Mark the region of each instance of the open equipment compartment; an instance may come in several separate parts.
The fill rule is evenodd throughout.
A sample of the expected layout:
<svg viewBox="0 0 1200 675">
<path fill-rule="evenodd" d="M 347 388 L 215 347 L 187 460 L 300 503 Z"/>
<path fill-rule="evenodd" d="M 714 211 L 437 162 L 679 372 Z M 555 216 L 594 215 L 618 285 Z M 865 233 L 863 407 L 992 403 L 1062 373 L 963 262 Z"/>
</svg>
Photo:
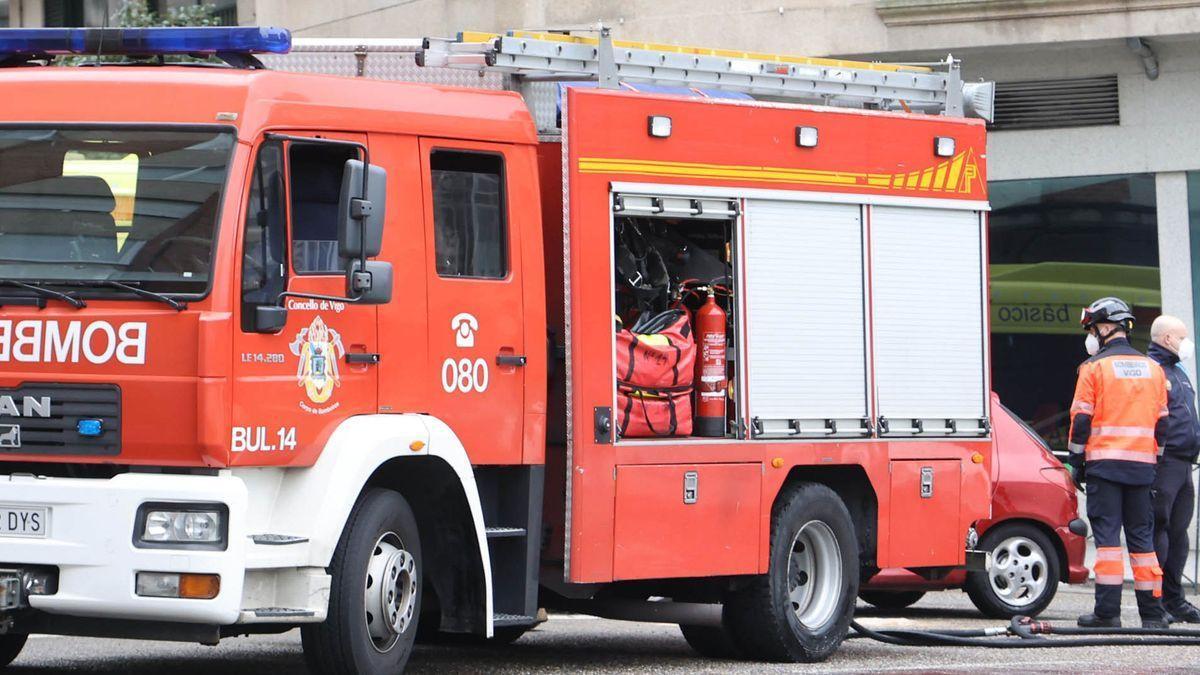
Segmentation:
<svg viewBox="0 0 1200 675">
<path fill-rule="evenodd" d="M 613 301 L 615 320 L 614 368 L 616 439 L 691 439 L 735 437 L 738 426 L 731 382 L 736 381 L 737 285 L 734 265 L 740 208 L 738 199 L 680 195 L 671 185 L 643 190 L 612 192 Z"/>
</svg>

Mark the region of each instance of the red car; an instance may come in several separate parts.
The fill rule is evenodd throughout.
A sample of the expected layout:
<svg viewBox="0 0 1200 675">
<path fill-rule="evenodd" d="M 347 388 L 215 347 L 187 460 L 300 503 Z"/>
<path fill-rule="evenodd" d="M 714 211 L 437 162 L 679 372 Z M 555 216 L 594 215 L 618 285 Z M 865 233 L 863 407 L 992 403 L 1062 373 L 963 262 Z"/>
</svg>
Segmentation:
<svg viewBox="0 0 1200 675">
<path fill-rule="evenodd" d="M 978 549 L 991 552 L 991 570 L 974 572 L 958 570 L 931 579 L 906 569 L 882 569 L 861 588 L 860 598 L 878 608 L 899 609 L 914 604 L 928 591 L 963 588 L 980 611 L 991 617 L 1008 618 L 1018 614 L 1034 616 L 1050 605 L 1060 582 L 1076 584 L 1086 582 L 1089 573 L 1084 563 L 1088 526 L 1078 515 L 1078 500 L 1070 476 L 1042 438 L 1002 404 L 993 393 L 994 444 L 992 517 L 977 526 L 980 537 Z"/>
</svg>

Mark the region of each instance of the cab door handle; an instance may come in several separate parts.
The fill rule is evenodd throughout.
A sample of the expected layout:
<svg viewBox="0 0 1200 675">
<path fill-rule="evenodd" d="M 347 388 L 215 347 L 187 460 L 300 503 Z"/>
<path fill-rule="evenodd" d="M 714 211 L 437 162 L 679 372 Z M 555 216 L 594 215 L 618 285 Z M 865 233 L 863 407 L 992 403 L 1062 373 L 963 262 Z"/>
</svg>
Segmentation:
<svg viewBox="0 0 1200 675">
<path fill-rule="evenodd" d="M 521 367 L 525 366 L 527 362 L 527 357 L 523 355 L 498 354 L 496 358 L 496 363 L 498 366 Z"/>
</svg>

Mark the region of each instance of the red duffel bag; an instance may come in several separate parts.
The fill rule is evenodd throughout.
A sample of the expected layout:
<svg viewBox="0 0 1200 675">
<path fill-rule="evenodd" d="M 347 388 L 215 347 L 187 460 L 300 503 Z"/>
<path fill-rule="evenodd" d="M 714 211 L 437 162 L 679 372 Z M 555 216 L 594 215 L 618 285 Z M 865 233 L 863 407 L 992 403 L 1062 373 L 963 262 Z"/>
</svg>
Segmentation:
<svg viewBox="0 0 1200 675">
<path fill-rule="evenodd" d="M 641 316 L 630 330 L 619 330 L 616 337 L 617 365 L 617 382 L 631 387 L 654 389 L 670 389 L 680 387 L 691 387 L 694 375 L 696 349 L 688 316 L 684 310 L 674 309 L 651 316 Z"/>
<path fill-rule="evenodd" d="M 687 436 L 692 432 L 692 395 L 696 349 L 688 316 L 684 310 L 670 310 L 651 316 L 642 316 L 630 330 L 620 330 L 617 334 L 618 429 L 622 437 L 654 437 Z"/>
<path fill-rule="evenodd" d="M 618 385 L 617 403 L 618 407 L 617 419 L 620 436 L 629 438 L 638 437 L 666 437 L 691 435 L 693 426 L 692 401 L 692 394 L 690 385 L 686 391 L 654 393 L 641 389 L 627 388 L 622 385 Z"/>
</svg>

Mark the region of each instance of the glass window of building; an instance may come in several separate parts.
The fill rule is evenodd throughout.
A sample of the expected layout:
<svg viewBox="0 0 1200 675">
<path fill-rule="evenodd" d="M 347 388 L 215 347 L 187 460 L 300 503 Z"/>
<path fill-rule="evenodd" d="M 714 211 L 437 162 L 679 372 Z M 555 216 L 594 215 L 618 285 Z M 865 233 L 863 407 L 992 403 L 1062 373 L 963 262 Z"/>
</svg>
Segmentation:
<svg viewBox="0 0 1200 675">
<path fill-rule="evenodd" d="M 1144 350 L 1148 346 L 1149 324 L 1161 311 L 1154 175 L 1137 174 L 991 182 L 989 188 L 993 211 L 990 216 L 991 312 L 993 387 L 1007 406 L 1027 421 L 1057 450 L 1065 450 L 1076 368 L 1086 357 L 1083 332 L 1078 324 L 1081 308 L 1097 298 L 1114 294 L 1132 304 L 1139 323 L 1133 334 L 1134 346 Z"/>
<path fill-rule="evenodd" d="M 10 25 L 10 4 L 9 0 L 0 0 L 0 28 L 9 27 Z"/>
</svg>

